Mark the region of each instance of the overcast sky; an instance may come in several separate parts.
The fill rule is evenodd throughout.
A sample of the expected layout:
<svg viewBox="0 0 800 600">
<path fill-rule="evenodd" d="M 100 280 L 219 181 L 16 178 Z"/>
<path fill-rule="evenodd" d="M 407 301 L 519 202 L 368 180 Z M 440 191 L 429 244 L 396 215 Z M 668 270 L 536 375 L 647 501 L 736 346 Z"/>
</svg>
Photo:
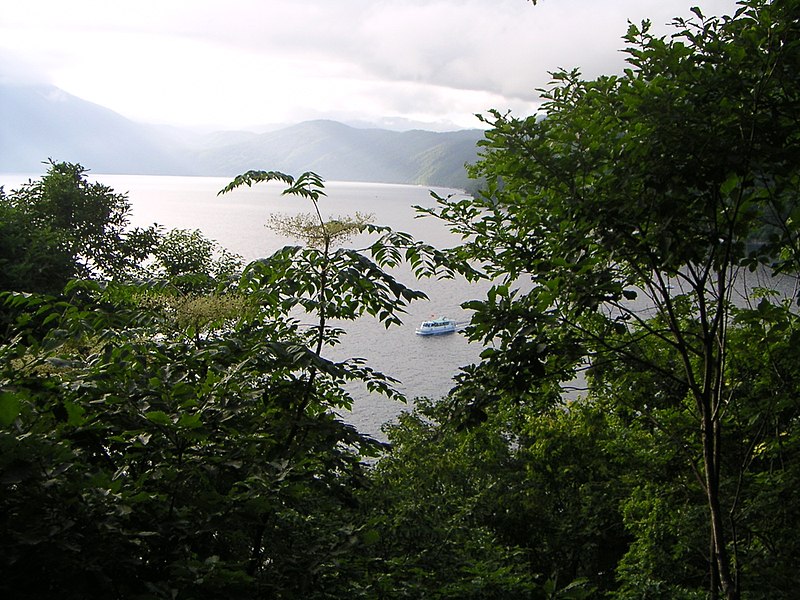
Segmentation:
<svg viewBox="0 0 800 600">
<path fill-rule="evenodd" d="M 540 0 L 537 7 L 524 0 L 169 0 L 0 0 L 0 80 L 53 84 L 76 96 L 108 107 L 136 121 L 215 128 L 238 128 L 319 118 L 378 122 L 384 119 L 406 119 L 452 129 L 481 126 L 473 115 L 494 108 L 522 115 L 535 111 L 538 89 L 547 85 L 550 71 L 578 66 L 587 78 L 620 71 L 624 64 L 620 51 L 628 22 L 648 18 L 665 34 L 674 15 L 688 15 L 689 6 L 699 4 L 705 14 L 730 14 L 735 8 L 735 0 Z"/>
</svg>

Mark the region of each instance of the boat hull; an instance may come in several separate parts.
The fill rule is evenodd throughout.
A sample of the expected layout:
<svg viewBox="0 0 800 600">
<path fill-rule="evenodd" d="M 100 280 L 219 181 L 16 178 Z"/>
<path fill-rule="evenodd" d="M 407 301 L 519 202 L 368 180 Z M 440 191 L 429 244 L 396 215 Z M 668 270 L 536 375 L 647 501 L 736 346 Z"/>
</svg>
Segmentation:
<svg viewBox="0 0 800 600">
<path fill-rule="evenodd" d="M 456 332 L 455 326 L 451 328 L 444 328 L 437 330 L 424 330 L 418 329 L 414 332 L 418 335 L 425 336 L 438 335 L 442 335 Z"/>
<path fill-rule="evenodd" d="M 450 319 L 443 318 L 432 321 L 425 321 L 414 331 L 418 335 L 425 336 L 449 334 L 458 330 L 457 323 Z"/>
</svg>

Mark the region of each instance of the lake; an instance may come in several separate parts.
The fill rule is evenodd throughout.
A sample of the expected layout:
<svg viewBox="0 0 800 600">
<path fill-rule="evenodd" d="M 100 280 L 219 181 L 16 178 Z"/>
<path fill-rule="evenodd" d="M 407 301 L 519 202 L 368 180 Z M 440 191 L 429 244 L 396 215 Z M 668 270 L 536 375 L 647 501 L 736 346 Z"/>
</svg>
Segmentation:
<svg viewBox="0 0 800 600">
<path fill-rule="evenodd" d="M 283 246 L 298 243 L 275 233 L 265 227 L 269 215 L 275 213 L 293 214 L 311 211 L 313 207 L 301 198 L 281 195 L 284 185 L 278 182 L 262 183 L 251 188 L 243 187 L 220 197 L 216 193 L 230 182 L 230 178 L 112 175 L 90 174 L 90 178 L 127 195 L 132 206 L 131 225 L 142 226 L 158 223 L 168 228 L 199 229 L 209 238 L 249 261 L 269 255 Z M 484 296 L 486 285 L 468 283 L 462 279 L 415 281 L 408 268 L 393 272 L 403 282 L 426 293 L 430 299 L 410 305 L 402 326 L 386 330 L 381 324 L 366 318 L 345 325 L 347 333 L 340 347 L 326 353 L 327 357 L 339 360 L 349 357 L 364 357 L 372 368 L 400 380 L 399 389 L 411 400 L 417 397 L 442 397 L 452 386 L 452 378 L 462 366 L 475 362 L 481 349 L 458 333 L 440 336 L 418 336 L 413 332 L 420 322 L 434 316 L 447 316 L 460 321 L 468 320 L 470 315 L 460 307 L 462 302 Z M 364 213 L 374 214 L 374 224 L 385 225 L 441 248 L 457 244 L 458 240 L 436 218 L 417 218 L 412 205 L 433 206 L 436 202 L 430 195 L 430 189 L 443 196 L 462 192 L 445 188 L 371 183 L 325 182 L 326 197 L 320 200 L 320 209 L 324 218 Z M 384 439 L 380 426 L 411 407 L 356 388 L 348 388 L 355 399 L 352 412 L 342 416 L 365 433 Z M 28 175 L 0 175 L 0 184 L 10 191 L 29 179 Z M 348 245 L 357 248 L 369 241 L 363 238 L 351 241 Z"/>
</svg>

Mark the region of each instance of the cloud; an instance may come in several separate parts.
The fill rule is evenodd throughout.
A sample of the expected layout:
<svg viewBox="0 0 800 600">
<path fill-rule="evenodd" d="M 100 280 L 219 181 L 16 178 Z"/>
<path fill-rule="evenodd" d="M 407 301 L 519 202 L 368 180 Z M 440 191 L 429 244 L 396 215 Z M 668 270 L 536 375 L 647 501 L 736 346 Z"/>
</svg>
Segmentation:
<svg viewBox="0 0 800 600">
<path fill-rule="evenodd" d="M 526 0 L 232 0 L 141 0 L 135 4 L 90 0 L 27 0 L 6 5 L 0 31 L 0 48 L 12 53 L 3 70 L 16 76 L 35 73 L 72 93 L 140 120 L 237 126 L 251 123 L 359 113 L 364 117 L 397 117 L 465 123 L 473 121 L 473 113 L 493 108 L 531 113 L 538 103 L 537 88 L 545 87 L 554 69 L 579 67 L 587 78 L 622 69 L 621 39 L 629 20 L 636 22 L 648 16 L 660 27 L 678 13 L 688 13 L 689 3 L 654 0 L 542 0 L 535 6 Z M 708 0 L 703 4 L 707 13 L 730 12 L 735 0 Z M 27 67 L 14 66 L 22 56 Z"/>
<path fill-rule="evenodd" d="M 666 24 L 679 14 L 687 15 L 690 4 L 657 0 L 619 0 L 610 3 L 591 0 L 542 0 L 536 7 L 524 0 L 337 0 L 305 0 L 301 5 L 289 0 L 264 3 L 253 0 L 236 0 L 217 15 L 220 26 L 208 31 L 209 14 L 197 10 L 192 25 L 185 26 L 196 36 L 211 36 L 221 45 L 240 47 L 247 52 L 272 57 L 300 57 L 308 61 L 333 62 L 347 66 L 351 74 L 385 80 L 421 83 L 461 90 L 480 91 L 518 99 L 536 100 L 536 89 L 548 83 L 549 73 L 558 69 L 580 67 L 588 78 L 623 68 L 624 58 L 619 51 L 628 21 L 638 22 L 647 17 L 665 34 L 668 30 Z M 710 13 L 730 11 L 735 0 L 707 0 Z"/>
</svg>

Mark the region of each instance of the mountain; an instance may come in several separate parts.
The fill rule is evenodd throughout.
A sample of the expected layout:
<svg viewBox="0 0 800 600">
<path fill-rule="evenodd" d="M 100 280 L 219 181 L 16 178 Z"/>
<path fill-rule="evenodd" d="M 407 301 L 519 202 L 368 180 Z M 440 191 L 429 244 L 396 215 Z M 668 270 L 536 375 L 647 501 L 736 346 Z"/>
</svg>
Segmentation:
<svg viewBox="0 0 800 600">
<path fill-rule="evenodd" d="M 353 127 L 334 121 L 316 120 L 262 133 L 234 131 L 201 135 L 179 130 L 139 124 L 101 106 L 80 99 L 52 86 L 23 86 L 0 85 L 0 172 L 41 172 L 43 161 L 49 158 L 79 163 L 97 173 L 232 176 L 253 169 L 278 170 L 293 174 L 312 170 L 328 180 L 416 184 L 466 188 L 470 185 L 464 169 L 465 163 L 474 162 L 477 156 L 477 142 L 484 135 L 481 130 L 438 132 L 418 130 L 406 131 Z"/>
<path fill-rule="evenodd" d="M 108 109 L 80 99 L 52 86 L 18 86 L 3 84 L 0 89 L 0 172 L 38 173 L 42 170 L 42 162 L 49 158 L 59 161 L 79 163 L 95 172 L 134 174 L 196 174 L 181 145 L 155 127 L 136 123 Z"/>
<path fill-rule="evenodd" d="M 333 121 L 318 120 L 306 122 L 232 143 L 214 146 L 198 152 L 196 163 L 204 173 L 216 175 L 234 175 L 250 169 L 268 169 L 294 173 L 311 170 L 331 180 L 444 185 L 463 188 L 469 183 L 464 168 L 465 163 L 475 161 L 477 154 L 477 142 L 484 133 L 479 130 L 465 130 L 450 132 L 413 131 L 399 132 L 380 129 L 355 128 Z"/>
</svg>

